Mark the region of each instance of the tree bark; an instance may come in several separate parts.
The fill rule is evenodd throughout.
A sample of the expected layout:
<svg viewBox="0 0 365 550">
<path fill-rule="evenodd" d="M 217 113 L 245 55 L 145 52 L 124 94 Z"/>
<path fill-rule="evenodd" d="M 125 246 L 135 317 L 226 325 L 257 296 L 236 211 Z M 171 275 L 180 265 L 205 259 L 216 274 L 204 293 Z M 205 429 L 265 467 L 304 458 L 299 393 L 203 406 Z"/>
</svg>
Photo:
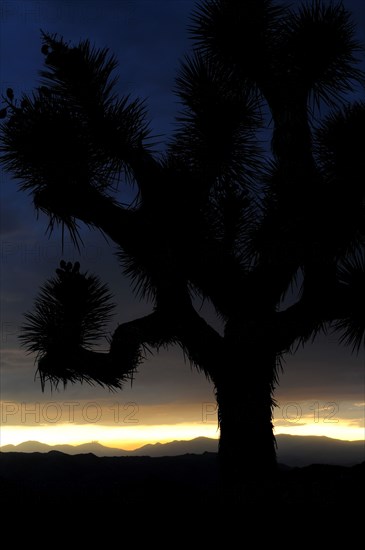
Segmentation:
<svg viewBox="0 0 365 550">
<path fill-rule="evenodd" d="M 272 421 L 274 401 L 272 395 L 276 370 L 276 358 L 275 353 L 258 349 L 247 351 L 233 349 L 227 355 L 227 369 L 223 369 L 214 379 L 218 411 L 218 417 L 220 430 L 219 451 L 219 463 L 221 490 L 223 498 L 232 502 L 241 501 L 252 498 L 253 494 L 261 493 L 264 486 L 273 480 L 277 469 L 276 446 Z"/>
</svg>

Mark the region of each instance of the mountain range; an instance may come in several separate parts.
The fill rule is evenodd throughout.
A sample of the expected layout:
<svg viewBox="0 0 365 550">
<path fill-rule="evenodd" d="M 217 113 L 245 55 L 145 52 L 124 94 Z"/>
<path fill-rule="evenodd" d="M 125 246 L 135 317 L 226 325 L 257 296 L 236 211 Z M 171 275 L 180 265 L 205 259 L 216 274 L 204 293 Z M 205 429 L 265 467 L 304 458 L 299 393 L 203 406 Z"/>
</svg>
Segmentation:
<svg viewBox="0 0 365 550">
<path fill-rule="evenodd" d="M 319 436 L 296 436 L 280 434 L 276 437 L 278 446 L 278 462 L 292 467 L 301 467 L 313 464 L 324 464 L 344 466 L 352 466 L 365 461 L 365 441 L 345 441 Z M 170 457 L 188 454 L 216 453 L 218 449 L 218 440 L 204 437 L 199 437 L 188 441 L 174 441 L 167 443 L 148 444 L 134 450 L 127 450 L 104 446 L 96 441 L 75 446 L 71 445 L 60 445 L 52 446 L 35 441 L 29 441 L 16 445 L 6 445 L 0 447 L 0 452 L 33 453 L 47 453 L 51 451 L 57 451 L 68 455 L 91 454 L 100 457 L 144 456 L 149 457 Z"/>
</svg>

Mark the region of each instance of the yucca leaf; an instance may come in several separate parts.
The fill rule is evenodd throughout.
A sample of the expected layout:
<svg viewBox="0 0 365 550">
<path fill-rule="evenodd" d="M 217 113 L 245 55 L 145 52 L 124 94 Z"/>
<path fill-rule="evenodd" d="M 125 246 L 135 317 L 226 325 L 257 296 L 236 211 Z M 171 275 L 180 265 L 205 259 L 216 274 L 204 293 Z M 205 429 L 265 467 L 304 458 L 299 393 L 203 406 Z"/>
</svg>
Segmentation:
<svg viewBox="0 0 365 550">
<path fill-rule="evenodd" d="M 354 83 L 364 81 L 364 76 L 360 69 L 356 67 L 358 61 L 357 54 L 362 48 L 355 36 L 355 24 L 351 19 L 351 15 L 345 8 L 342 2 L 325 2 L 321 0 L 315 0 L 302 4 L 296 12 L 292 10 L 288 13 L 282 30 L 281 45 L 279 49 L 280 61 L 282 65 L 282 74 L 287 76 L 289 86 L 312 94 L 314 99 L 317 103 L 321 100 L 328 104 L 333 105 L 346 93 L 353 90 Z"/>
<path fill-rule="evenodd" d="M 340 342 L 352 347 L 352 351 L 359 352 L 362 347 L 365 347 L 365 255 L 364 250 L 362 250 L 343 261 L 340 265 L 338 271 L 338 276 L 340 284 L 345 288 L 348 302 L 350 309 L 350 313 L 346 317 L 335 322 L 333 326 L 335 331 L 340 333 Z"/>
<path fill-rule="evenodd" d="M 56 277 L 49 280 L 44 284 L 35 302 L 34 311 L 25 314 L 26 323 L 22 327 L 20 338 L 22 343 L 29 352 L 36 353 L 39 359 L 49 353 L 66 355 L 82 348 L 91 349 L 97 339 L 105 336 L 105 330 L 111 317 L 114 305 L 111 301 L 111 295 L 106 285 L 102 284 L 95 275 L 80 273 L 78 261 L 74 264 L 61 262 Z"/>
</svg>

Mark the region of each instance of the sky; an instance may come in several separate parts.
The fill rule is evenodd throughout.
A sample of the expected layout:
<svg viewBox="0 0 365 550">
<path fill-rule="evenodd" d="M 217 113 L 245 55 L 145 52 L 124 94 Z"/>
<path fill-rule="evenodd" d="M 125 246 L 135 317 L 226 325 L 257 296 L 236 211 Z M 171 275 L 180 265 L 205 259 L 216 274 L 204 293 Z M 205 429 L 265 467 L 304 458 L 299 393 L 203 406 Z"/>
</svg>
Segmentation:
<svg viewBox="0 0 365 550">
<path fill-rule="evenodd" d="M 213 385 L 188 365 L 178 347 L 148 357 L 132 384 L 113 394 L 102 388 L 77 384 L 51 392 L 48 386 L 43 394 L 33 359 L 19 345 L 18 335 L 24 312 L 29 311 L 41 285 L 53 274 L 61 259 L 80 261 L 82 269 L 95 273 L 110 286 L 118 306 L 113 326 L 150 312 L 151 304 L 141 302 L 133 296 L 128 281 L 123 277 L 111 243 L 107 243 L 97 232 L 83 230 L 84 247 L 79 254 L 67 239 L 63 255 L 60 234 L 56 232 L 51 239 L 45 234 L 47 219 L 41 216 L 37 219 L 29 197 L 19 192 L 16 181 L 0 171 L 1 218 L 0 222 L 1 350 L 0 393 L 1 415 L 0 446 L 34 439 L 49 444 L 69 443 L 74 444 L 92 441 L 127 449 L 136 448 L 142 444 L 192 438 L 198 436 L 219 437 Z M 37 84 L 42 62 L 40 30 L 59 34 L 74 43 L 87 38 L 98 47 L 109 47 L 119 60 L 118 92 L 146 99 L 153 133 L 163 143 L 174 129 L 174 119 L 179 107 L 172 90 L 179 60 L 190 48 L 187 30 L 190 15 L 195 3 L 189 0 L 2 0 L 0 4 L 0 88 L 2 93 L 9 87 L 13 88 L 16 96 L 32 90 Z M 365 380 L 363 351 L 357 356 L 337 344 L 335 336 L 322 337 L 287 357 L 276 393 L 275 434 L 320 435 L 351 440 L 364 439 Z M 343 3 L 353 14 L 360 38 L 365 44 L 365 5 L 363 0 L 348 0 Z M 201 312 L 219 329 L 219 323 L 204 306 Z"/>
</svg>

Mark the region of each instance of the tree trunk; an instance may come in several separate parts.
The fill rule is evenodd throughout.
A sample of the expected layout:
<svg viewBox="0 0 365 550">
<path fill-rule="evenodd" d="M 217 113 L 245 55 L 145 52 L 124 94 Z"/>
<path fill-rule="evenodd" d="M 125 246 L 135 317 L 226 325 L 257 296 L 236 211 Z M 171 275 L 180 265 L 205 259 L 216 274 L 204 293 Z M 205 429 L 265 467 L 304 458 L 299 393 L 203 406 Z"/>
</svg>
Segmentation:
<svg viewBox="0 0 365 550">
<path fill-rule="evenodd" d="M 240 350 L 229 354 L 227 369 L 221 371 L 214 380 L 218 407 L 218 417 L 220 429 L 219 454 L 219 462 L 222 494 L 231 501 L 243 500 L 255 493 L 261 493 L 265 486 L 274 479 L 277 467 L 276 456 L 276 445 L 273 433 L 272 415 L 273 404 L 272 391 L 275 379 L 275 371 L 276 359 L 275 354 L 260 350 L 256 350 L 242 357 L 244 346 Z"/>
</svg>

